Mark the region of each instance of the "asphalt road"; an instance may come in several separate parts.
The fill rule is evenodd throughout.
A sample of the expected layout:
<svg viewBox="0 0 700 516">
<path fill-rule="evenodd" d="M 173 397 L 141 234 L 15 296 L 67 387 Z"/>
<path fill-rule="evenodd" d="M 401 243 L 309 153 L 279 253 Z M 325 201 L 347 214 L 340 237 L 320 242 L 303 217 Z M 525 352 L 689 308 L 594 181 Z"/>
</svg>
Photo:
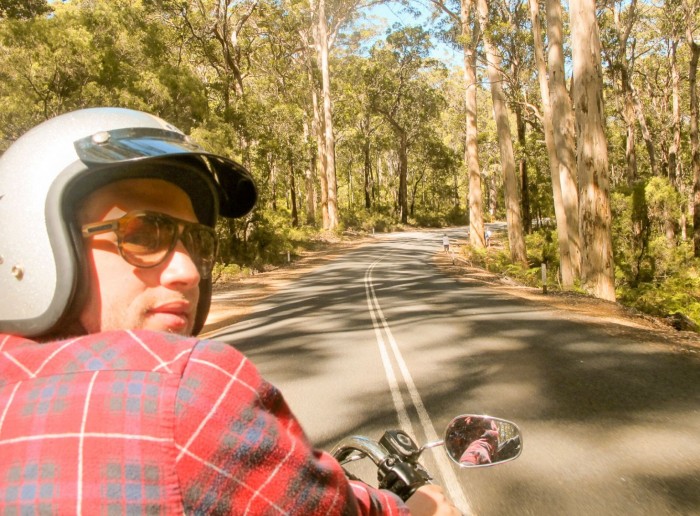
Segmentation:
<svg viewBox="0 0 700 516">
<path fill-rule="evenodd" d="M 378 438 L 384 429 L 401 426 L 422 443 L 440 436 L 453 416 L 463 413 L 487 414 L 515 421 L 523 432 L 524 452 L 516 461 L 494 467 L 463 470 L 449 464 L 440 448 L 425 453 L 424 463 L 466 514 L 601 515 L 700 514 L 700 360 L 697 355 L 683 354 L 649 337 L 640 341 L 608 327 L 571 320 L 563 312 L 489 288 L 461 283 L 442 274 L 433 264 L 433 255 L 441 250 L 441 231 L 378 235 L 374 243 L 355 250 L 305 276 L 258 305 L 243 321 L 217 332 L 217 339 L 232 343 L 255 362 L 266 377 L 280 388 L 315 445 L 328 450 L 346 435 L 360 434 Z M 465 238 L 463 233 L 452 231 L 450 236 Z"/>
</svg>

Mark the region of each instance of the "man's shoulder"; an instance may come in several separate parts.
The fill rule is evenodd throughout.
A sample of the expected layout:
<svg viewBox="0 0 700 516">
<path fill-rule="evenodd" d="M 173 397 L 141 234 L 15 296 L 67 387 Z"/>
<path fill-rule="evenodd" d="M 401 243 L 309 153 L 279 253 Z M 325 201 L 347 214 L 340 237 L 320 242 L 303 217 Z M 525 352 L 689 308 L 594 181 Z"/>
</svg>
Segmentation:
<svg viewBox="0 0 700 516">
<path fill-rule="evenodd" d="M 108 370 L 138 370 L 180 375 L 192 357 L 205 358 L 210 361 L 237 362 L 241 360 L 241 354 L 227 344 L 166 333 L 142 330 L 109 331 L 42 343 L 10 335 L 0 335 L 0 378 L 6 373 L 5 379 L 18 375 L 38 376 Z"/>
</svg>

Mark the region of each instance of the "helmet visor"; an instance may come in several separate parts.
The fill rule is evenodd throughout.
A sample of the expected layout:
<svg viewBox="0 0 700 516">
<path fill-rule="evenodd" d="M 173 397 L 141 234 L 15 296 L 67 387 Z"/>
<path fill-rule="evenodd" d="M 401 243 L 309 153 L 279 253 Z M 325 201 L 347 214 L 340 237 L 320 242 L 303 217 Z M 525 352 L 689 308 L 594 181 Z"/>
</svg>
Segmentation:
<svg viewBox="0 0 700 516">
<path fill-rule="evenodd" d="M 184 153 L 189 154 L 197 154 L 206 152 L 182 133 L 152 128 L 126 128 L 116 130 L 99 132 L 75 142 L 75 148 L 81 160 L 88 165 L 105 165 L 147 157 L 164 156 Z"/>
<path fill-rule="evenodd" d="M 108 166 L 117 164 L 143 161 L 149 158 L 157 158 L 185 156 L 197 156 L 201 158 L 201 167 L 211 181 L 219 195 L 220 214 L 225 217 L 242 217 L 252 209 L 257 199 L 257 192 L 251 175 L 243 166 L 232 160 L 209 153 L 181 133 L 157 128 L 126 128 L 99 132 L 75 142 L 75 148 L 80 160 L 88 166 Z"/>
</svg>

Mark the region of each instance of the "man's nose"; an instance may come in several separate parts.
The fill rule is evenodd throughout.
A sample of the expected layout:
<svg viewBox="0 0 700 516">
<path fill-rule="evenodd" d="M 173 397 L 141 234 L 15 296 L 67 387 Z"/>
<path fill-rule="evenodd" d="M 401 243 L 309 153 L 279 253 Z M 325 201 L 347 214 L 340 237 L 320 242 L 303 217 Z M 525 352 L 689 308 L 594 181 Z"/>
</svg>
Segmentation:
<svg viewBox="0 0 700 516">
<path fill-rule="evenodd" d="M 192 258 L 181 241 L 179 241 L 165 263 L 165 267 L 162 272 L 161 277 L 162 284 L 174 289 L 187 290 L 196 286 L 200 283 L 201 276 L 197 267 Z"/>
</svg>

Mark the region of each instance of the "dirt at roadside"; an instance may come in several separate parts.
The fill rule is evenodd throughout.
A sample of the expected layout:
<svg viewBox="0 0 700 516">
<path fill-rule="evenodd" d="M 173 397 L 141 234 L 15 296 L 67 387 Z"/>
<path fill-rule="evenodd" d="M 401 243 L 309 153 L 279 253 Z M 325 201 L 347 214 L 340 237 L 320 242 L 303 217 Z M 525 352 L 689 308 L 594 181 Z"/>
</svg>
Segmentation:
<svg viewBox="0 0 700 516">
<path fill-rule="evenodd" d="M 473 266 L 463 260 L 452 259 L 452 255 L 437 251 L 432 260 L 443 272 L 459 281 L 481 284 L 567 312 L 567 317 L 580 319 L 588 324 L 599 325 L 611 335 L 630 338 L 640 342 L 668 346 L 681 353 L 700 354 L 700 334 L 687 331 L 678 331 L 663 320 L 643 314 L 618 304 L 575 293 L 561 292 L 551 292 L 544 294 L 541 289 L 521 286 L 508 279 Z M 323 250 L 308 252 L 289 265 L 233 281 L 215 283 L 210 313 L 201 335 L 206 336 L 225 326 L 236 322 L 245 316 L 259 302 L 302 275 L 350 250 L 372 241 L 372 237 L 357 237 L 351 240 L 328 242 Z"/>
<path fill-rule="evenodd" d="M 542 289 L 519 285 L 512 280 L 471 265 L 465 261 L 444 253 L 435 253 L 434 263 L 444 272 L 460 281 L 484 285 L 536 302 L 541 303 L 554 309 L 567 312 L 567 317 L 580 319 L 588 324 L 598 325 L 604 328 L 611 335 L 630 338 L 640 342 L 670 346 L 680 353 L 700 354 L 700 334 L 693 332 L 676 330 L 665 320 L 647 315 L 622 305 L 577 293 L 556 291 L 549 291 L 545 294 Z"/>
</svg>

